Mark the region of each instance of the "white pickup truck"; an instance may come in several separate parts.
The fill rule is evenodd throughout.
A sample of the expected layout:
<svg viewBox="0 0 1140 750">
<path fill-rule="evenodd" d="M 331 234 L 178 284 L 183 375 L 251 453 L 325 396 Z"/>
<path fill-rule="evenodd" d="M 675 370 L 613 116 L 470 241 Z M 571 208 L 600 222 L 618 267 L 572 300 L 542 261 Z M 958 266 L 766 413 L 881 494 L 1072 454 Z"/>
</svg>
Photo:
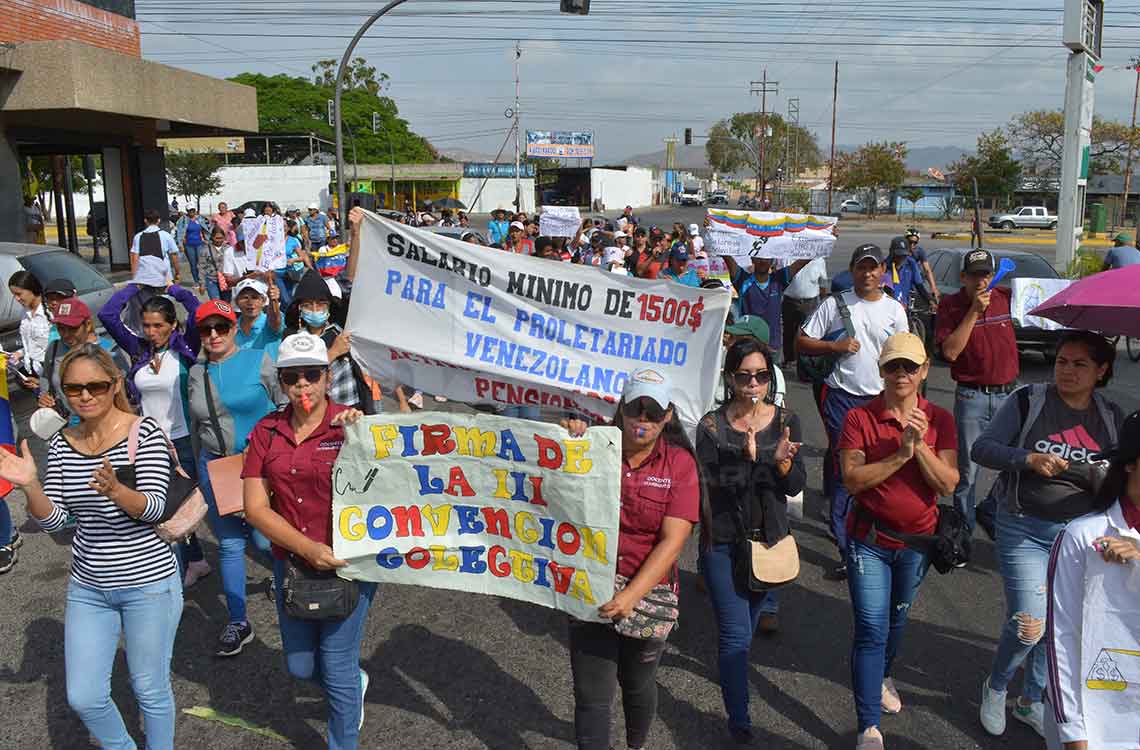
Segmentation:
<svg viewBox="0 0 1140 750">
<path fill-rule="evenodd" d="M 1034 228 L 1055 229 L 1058 222 L 1058 216 L 1050 214 L 1047 208 L 1038 206 L 1026 206 L 1013 209 L 1009 213 L 994 214 L 989 217 L 988 223 L 991 228 L 1009 230 L 1017 228 Z"/>
<path fill-rule="evenodd" d="M 705 203 L 705 194 L 702 186 L 684 186 L 679 197 L 679 202 L 683 205 L 703 206 Z"/>
</svg>

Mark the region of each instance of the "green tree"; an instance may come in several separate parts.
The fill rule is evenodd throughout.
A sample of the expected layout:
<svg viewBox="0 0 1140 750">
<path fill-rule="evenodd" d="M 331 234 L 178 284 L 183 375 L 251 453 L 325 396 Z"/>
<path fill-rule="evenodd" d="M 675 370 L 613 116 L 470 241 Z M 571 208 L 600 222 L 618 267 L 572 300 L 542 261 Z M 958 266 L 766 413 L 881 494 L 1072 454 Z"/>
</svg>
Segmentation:
<svg viewBox="0 0 1140 750">
<path fill-rule="evenodd" d="M 219 172 L 223 161 L 215 154 L 184 151 L 166 153 L 165 159 L 168 184 L 172 192 L 194 202 L 197 207 L 203 195 L 217 194 L 221 189 L 222 181 Z"/>
<path fill-rule="evenodd" d="M 925 192 L 922 188 L 914 187 L 906 190 L 901 193 L 901 197 L 912 203 L 912 222 L 915 221 L 916 217 L 917 202 L 921 200 L 925 195 Z"/>
<path fill-rule="evenodd" d="M 757 172 L 759 159 L 757 139 L 755 133 L 761 122 L 761 115 L 755 112 L 735 113 L 731 118 L 719 120 L 710 129 L 706 145 L 706 158 L 715 170 L 723 172 L 733 172 L 743 169 L 753 174 Z M 788 122 L 778 114 L 768 114 L 766 120 L 771 133 L 765 140 L 765 163 L 766 179 L 774 179 L 777 169 L 783 167 L 790 172 L 797 164 L 801 170 L 818 167 L 822 162 L 822 155 L 814 134 L 801 126 Z"/>
<path fill-rule="evenodd" d="M 974 180 L 976 179 L 980 196 L 1000 199 L 1007 201 L 1016 189 L 1020 181 L 1022 170 L 1021 164 L 1014 158 L 1009 138 L 1002 130 L 996 129 L 991 132 L 981 134 L 977 140 L 976 155 L 965 156 L 948 166 L 958 191 L 963 194 L 972 194 Z"/>
<path fill-rule="evenodd" d="M 373 93 L 365 88 L 353 88 L 342 93 L 342 119 L 346 132 L 346 149 L 351 147 L 346 131 L 350 130 L 357 146 L 357 159 L 362 163 L 388 163 L 390 159 L 389 136 L 396 161 L 400 163 L 425 163 L 439 160 L 439 154 L 427 140 L 411 131 L 407 122 L 399 117 L 397 107 L 393 99 Z M 336 140 L 334 130 L 327 120 L 328 100 L 333 98 L 332 85 L 320 85 L 308 79 L 281 74 L 273 76 L 250 73 L 244 73 L 229 79 L 258 89 L 259 133 L 286 135 L 313 134 L 330 141 Z M 375 135 L 372 131 L 372 112 L 379 112 L 380 128 Z"/>
<path fill-rule="evenodd" d="M 900 187 L 906 176 L 905 159 L 907 151 L 906 143 L 900 142 L 866 143 L 855 151 L 837 155 L 833 186 L 840 190 L 851 191 L 865 191 L 869 194 L 867 204 L 871 217 L 876 211 L 879 191 L 893 191 Z"/>
<path fill-rule="evenodd" d="M 1041 177 L 1060 178 L 1064 136 L 1064 115 L 1062 110 L 1037 110 L 1023 113 L 1013 118 L 1007 129 L 1009 138 L 1023 165 L 1025 173 Z M 1126 124 L 1104 119 L 1094 115 L 1090 136 L 1090 172 L 1120 174 L 1123 170 L 1123 165 L 1130 139 L 1134 148 L 1140 146 L 1140 129 L 1134 131 Z"/>
<path fill-rule="evenodd" d="M 34 156 L 21 161 L 21 176 L 24 195 L 37 199 L 44 215 L 45 221 L 50 222 L 53 217 L 55 196 L 51 156 Z M 80 194 L 86 191 L 87 185 L 83 173 L 83 156 L 71 156 L 72 176 L 72 190 L 74 194 Z M 65 179 L 61 173 L 61 182 Z"/>
<path fill-rule="evenodd" d="M 346 69 L 342 91 L 353 90 L 364 90 L 373 95 L 377 95 L 388 86 L 389 76 L 384 73 L 378 73 L 376 66 L 369 66 L 366 59 L 362 57 L 357 57 L 352 59 Z M 314 83 L 320 87 L 333 89 L 335 85 L 336 75 L 340 60 L 332 59 L 319 60 L 311 69 L 314 74 Z"/>
</svg>

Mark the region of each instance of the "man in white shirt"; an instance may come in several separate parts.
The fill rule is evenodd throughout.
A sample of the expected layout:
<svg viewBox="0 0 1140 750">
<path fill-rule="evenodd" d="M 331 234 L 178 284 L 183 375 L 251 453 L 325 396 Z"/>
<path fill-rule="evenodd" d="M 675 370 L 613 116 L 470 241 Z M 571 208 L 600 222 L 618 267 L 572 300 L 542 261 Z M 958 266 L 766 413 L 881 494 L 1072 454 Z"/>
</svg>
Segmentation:
<svg viewBox="0 0 1140 750">
<path fill-rule="evenodd" d="M 785 291 L 782 303 L 783 331 L 784 342 L 783 347 L 786 359 L 794 359 L 796 355 L 795 344 L 800 329 L 805 321 L 812 315 L 819 305 L 820 299 L 828 294 L 829 282 L 825 259 L 820 257 L 812 260 L 794 277 Z M 800 379 L 806 381 L 806 373 L 799 372 Z"/>
<path fill-rule="evenodd" d="M 700 234 L 700 230 L 697 224 L 693 223 L 689 225 L 688 230 L 691 240 L 690 242 L 692 251 L 694 257 L 700 259 L 706 258 L 707 256 L 704 250 L 704 241 Z M 785 348 L 785 351 L 790 351 L 790 349 Z"/>
<path fill-rule="evenodd" d="M 133 276 L 132 282 L 146 286 L 166 288 L 171 280 L 176 284 L 181 279 L 178 264 L 178 247 L 172 235 L 159 227 L 160 216 L 157 210 L 151 209 L 144 214 L 147 227 L 134 236 L 130 252 L 131 269 Z"/>
<path fill-rule="evenodd" d="M 804 324 L 797 339 L 798 350 L 807 355 L 832 355 L 838 358 L 822 389 L 821 414 L 828 434 L 832 471 L 825 473 L 825 492 L 831 496 L 831 529 L 844 560 L 847 546 L 846 519 L 852 498 L 843 486 L 837 449 L 848 411 L 864 404 L 882 392 L 883 384 L 878 362 L 882 346 L 891 335 L 910 330 L 904 307 L 882 289 L 881 282 L 884 271 L 883 255 L 880 248 L 872 244 L 862 244 L 853 252 L 850 265 L 855 287 L 841 295 L 855 335 L 853 339 L 847 335 L 841 307 L 834 296 L 826 298 Z M 833 577 L 843 577 L 846 571 L 842 564 L 833 571 Z"/>
</svg>

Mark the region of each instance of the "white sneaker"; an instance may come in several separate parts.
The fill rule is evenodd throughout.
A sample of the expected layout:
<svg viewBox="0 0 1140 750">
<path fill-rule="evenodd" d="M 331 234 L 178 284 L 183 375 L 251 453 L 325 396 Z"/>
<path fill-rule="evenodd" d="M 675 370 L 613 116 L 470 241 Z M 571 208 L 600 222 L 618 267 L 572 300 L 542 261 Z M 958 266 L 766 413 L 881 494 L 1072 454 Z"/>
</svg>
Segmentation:
<svg viewBox="0 0 1140 750">
<path fill-rule="evenodd" d="M 902 706 L 900 697 L 892 679 L 888 677 L 882 682 L 881 699 L 881 707 L 882 711 L 888 714 L 898 714 L 901 710 Z"/>
<path fill-rule="evenodd" d="M 869 727 L 860 734 L 857 740 L 856 750 L 884 750 L 884 742 L 883 737 L 878 727 Z"/>
<path fill-rule="evenodd" d="M 358 726 L 358 730 L 363 727 L 365 712 L 365 695 L 369 686 L 370 679 L 367 673 L 362 669 L 360 669 L 361 693 L 361 704 L 360 717 Z"/>
<path fill-rule="evenodd" d="M 988 678 L 983 682 L 979 717 L 983 728 L 991 735 L 1000 736 L 1004 733 L 1006 726 L 1006 691 L 999 692 L 990 689 Z"/>
<path fill-rule="evenodd" d="M 1013 714 L 1014 718 L 1026 724 L 1035 730 L 1038 735 L 1044 738 L 1044 731 L 1043 727 L 1044 719 L 1044 711 L 1043 702 L 1037 702 L 1026 705 L 1022 703 L 1022 699 L 1020 697 L 1015 703 Z"/>
</svg>

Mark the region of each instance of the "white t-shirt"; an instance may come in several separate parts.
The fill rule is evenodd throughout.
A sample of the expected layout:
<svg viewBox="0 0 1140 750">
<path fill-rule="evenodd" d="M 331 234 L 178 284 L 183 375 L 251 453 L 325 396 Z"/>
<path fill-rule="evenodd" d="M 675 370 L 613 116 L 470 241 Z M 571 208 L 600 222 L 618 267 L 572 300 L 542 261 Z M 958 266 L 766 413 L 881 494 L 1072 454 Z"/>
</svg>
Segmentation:
<svg viewBox="0 0 1140 750">
<path fill-rule="evenodd" d="M 884 294 L 875 302 L 863 300 L 853 290 L 842 293 L 851 315 L 851 320 L 860 348 L 858 352 L 840 356 L 832 373 L 826 381 L 829 387 L 840 389 L 858 396 L 875 396 L 883 391 L 883 382 L 879 372 L 878 360 L 883 345 L 892 334 L 910 330 L 905 308 L 893 298 Z M 811 338 L 831 341 L 847 337 L 834 295 L 828 296 L 803 326 L 802 331 Z"/>
<path fill-rule="evenodd" d="M 135 373 L 135 385 L 140 393 L 142 413 L 158 422 L 163 431 L 173 440 L 189 436 L 189 430 L 186 422 L 181 387 L 181 368 L 179 358 L 168 350 L 161 354 L 159 372 L 155 373 L 149 364 L 143 366 Z"/>
<path fill-rule="evenodd" d="M 825 259 L 820 257 L 812 260 L 799 271 L 785 290 L 785 296 L 799 300 L 812 299 L 820 296 L 820 289 L 827 287 L 828 279 Z"/>
<path fill-rule="evenodd" d="M 156 226 L 152 225 L 134 235 L 130 252 L 139 256 L 133 282 L 149 286 L 164 287 L 173 276 L 171 265 L 171 257 L 178 254 L 178 247 L 172 235 Z M 161 256 L 140 254 L 140 245 L 142 234 L 158 233 Z"/>
<path fill-rule="evenodd" d="M 232 247 L 227 247 L 223 255 L 223 264 L 222 273 L 227 276 L 232 277 L 241 277 L 252 270 L 255 270 L 254 265 L 250 260 L 246 251 L 238 252 Z"/>
<path fill-rule="evenodd" d="M 695 235 L 691 237 L 691 245 L 694 256 L 698 258 L 703 258 L 707 257 L 704 251 L 704 239 L 699 235 Z"/>
</svg>

